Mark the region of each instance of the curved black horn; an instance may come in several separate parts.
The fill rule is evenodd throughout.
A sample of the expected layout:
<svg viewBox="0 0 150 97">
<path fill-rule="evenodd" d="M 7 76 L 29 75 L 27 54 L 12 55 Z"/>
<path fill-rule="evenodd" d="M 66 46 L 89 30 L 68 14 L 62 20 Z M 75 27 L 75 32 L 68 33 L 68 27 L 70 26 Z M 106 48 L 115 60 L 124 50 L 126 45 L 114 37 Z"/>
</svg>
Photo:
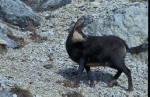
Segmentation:
<svg viewBox="0 0 150 97">
<path fill-rule="evenodd" d="M 74 25 L 74 31 L 78 26 L 83 27 L 85 26 L 85 17 L 84 16 L 80 18 L 79 18 L 75 24 Z M 84 19 L 82 23 L 80 23 L 82 19 Z"/>
</svg>

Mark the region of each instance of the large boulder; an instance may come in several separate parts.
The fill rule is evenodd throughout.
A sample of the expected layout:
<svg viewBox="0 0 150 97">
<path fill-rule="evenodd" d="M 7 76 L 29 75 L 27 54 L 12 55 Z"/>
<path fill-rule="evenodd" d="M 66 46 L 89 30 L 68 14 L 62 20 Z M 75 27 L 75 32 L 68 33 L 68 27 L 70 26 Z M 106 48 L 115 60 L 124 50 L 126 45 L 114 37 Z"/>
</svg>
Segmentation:
<svg viewBox="0 0 150 97">
<path fill-rule="evenodd" d="M 148 36 L 148 4 L 147 4 L 136 2 L 126 5 L 121 7 L 122 8 L 115 9 L 109 12 L 111 13 L 109 16 L 109 14 L 105 16 L 101 16 L 93 21 L 93 22 L 85 27 L 85 31 L 90 35 L 96 35 L 100 36 L 105 35 L 116 35 L 124 39 L 127 43 L 129 47 L 134 47 L 139 46 L 143 44 L 145 45 L 141 47 L 149 48 L 148 47 L 148 40 L 147 42 Z"/>
<path fill-rule="evenodd" d="M 5 21 L 12 24 L 16 25 L 20 27 L 25 27 L 29 25 L 39 26 L 40 24 L 40 18 L 35 14 L 31 8 L 19 0 L 0 0 L 0 18 L 1 18 Z"/>
<path fill-rule="evenodd" d="M 29 6 L 32 7 L 33 10 L 38 11 L 47 11 L 51 10 L 51 11 L 63 6 L 64 6 L 72 1 L 70 0 L 20 0 L 24 2 Z"/>
</svg>

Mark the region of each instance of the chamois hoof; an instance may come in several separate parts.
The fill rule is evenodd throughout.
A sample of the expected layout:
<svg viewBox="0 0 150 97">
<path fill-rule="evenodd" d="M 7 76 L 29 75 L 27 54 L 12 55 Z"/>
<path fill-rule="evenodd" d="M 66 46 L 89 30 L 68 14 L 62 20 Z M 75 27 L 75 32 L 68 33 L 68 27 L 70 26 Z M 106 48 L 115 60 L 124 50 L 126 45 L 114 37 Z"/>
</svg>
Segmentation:
<svg viewBox="0 0 150 97">
<path fill-rule="evenodd" d="M 71 73 L 74 75 L 78 75 L 78 73 L 79 72 L 75 71 Z"/>
<path fill-rule="evenodd" d="M 129 92 L 133 91 L 133 87 L 131 87 L 133 86 L 129 87 L 127 91 Z"/>
<path fill-rule="evenodd" d="M 75 82 L 74 87 L 77 88 L 79 87 L 79 82 Z"/>
<path fill-rule="evenodd" d="M 108 83 L 109 88 L 110 87 L 117 86 L 117 84 L 118 84 L 116 80 L 110 80 Z"/>
<path fill-rule="evenodd" d="M 94 82 L 92 83 L 90 83 L 90 87 L 94 87 L 95 86 Z"/>
</svg>

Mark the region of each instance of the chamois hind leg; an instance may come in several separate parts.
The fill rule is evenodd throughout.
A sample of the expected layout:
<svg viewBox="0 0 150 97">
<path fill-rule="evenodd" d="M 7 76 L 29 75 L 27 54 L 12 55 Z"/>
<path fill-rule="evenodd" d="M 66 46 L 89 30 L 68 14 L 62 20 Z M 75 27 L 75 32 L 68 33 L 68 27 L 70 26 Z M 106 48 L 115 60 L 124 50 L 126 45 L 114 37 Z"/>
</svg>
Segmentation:
<svg viewBox="0 0 150 97">
<path fill-rule="evenodd" d="M 90 87 L 93 87 L 94 85 L 94 81 L 92 77 L 92 73 L 89 66 L 85 66 L 86 71 L 90 79 Z"/>
<path fill-rule="evenodd" d="M 117 83 L 117 81 L 116 81 L 119 77 L 121 75 L 122 71 L 118 70 L 118 72 L 114 75 L 116 76 L 112 76 L 114 77 L 108 82 L 108 86 L 112 87 L 113 85 Z"/>
<path fill-rule="evenodd" d="M 133 90 L 132 79 L 131 75 L 131 71 L 125 66 L 126 68 L 123 69 L 123 71 L 126 75 L 128 78 L 128 90 L 129 92 Z"/>
<path fill-rule="evenodd" d="M 131 72 L 126 66 L 123 61 L 117 59 L 117 60 L 114 61 L 114 66 L 115 64 L 116 69 L 118 69 L 119 73 L 118 73 L 113 77 L 117 77 L 115 78 L 120 77 L 118 76 L 122 73 L 120 72 L 124 72 L 128 78 L 128 91 L 132 91 L 133 89 L 132 80 L 131 76 Z"/>
</svg>

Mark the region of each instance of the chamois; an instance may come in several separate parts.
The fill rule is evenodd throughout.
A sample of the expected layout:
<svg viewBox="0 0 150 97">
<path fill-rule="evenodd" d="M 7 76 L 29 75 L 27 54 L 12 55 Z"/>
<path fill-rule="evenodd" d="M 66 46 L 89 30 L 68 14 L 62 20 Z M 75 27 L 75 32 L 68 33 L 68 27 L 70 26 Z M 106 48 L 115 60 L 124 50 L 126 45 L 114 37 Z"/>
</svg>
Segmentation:
<svg viewBox="0 0 150 97">
<path fill-rule="evenodd" d="M 83 18 L 78 19 L 73 28 L 69 32 L 69 34 L 66 41 L 66 49 L 69 56 L 73 61 L 79 64 L 78 70 L 77 75 L 78 73 L 76 84 L 75 82 L 75 86 L 79 86 L 78 85 L 80 81 L 81 74 L 83 73 L 84 67 L 90 79 L 90 86 L 92 87 L 94 86 L 94 82 L 91 73 L 90 66 L 107 66 L 118 70 L 114 77 L 108 82 L 108 86 L 113 86 L 116 82 L 117 78 L 118 79 L 122 72 L 124 72 L 128 78 L 128 91 L 132 91 L 133 89 L 131 74 L 131 72 L 126 66 L 124 62 L 126 54 L 126 50 L 128 50 L 129 49 L 125 41 L 117 36 L 112 35 L 104 36 L 92 36 L 86 35 L 83 28 L 86 26 L 85 19 L 85 17 Z M 84 19 L 84 20 L 81 24 L 81 20 Z"/>
</svg>

